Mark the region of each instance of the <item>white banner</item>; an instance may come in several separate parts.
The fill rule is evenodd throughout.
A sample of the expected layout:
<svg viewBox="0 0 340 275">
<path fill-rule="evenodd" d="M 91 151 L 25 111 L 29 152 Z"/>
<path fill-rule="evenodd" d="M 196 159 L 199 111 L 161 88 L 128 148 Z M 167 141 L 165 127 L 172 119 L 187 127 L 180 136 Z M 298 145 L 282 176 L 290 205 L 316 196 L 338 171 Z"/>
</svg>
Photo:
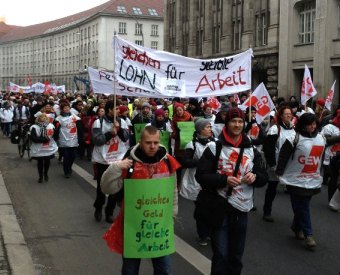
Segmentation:
<svg viewBox="0 0 340 275">
<path fill-rule="evenodd" d="M 336 80 L 335 80 L 330 90 L 329 91 L 325 101 L 325 108 L 327 108 L 330 112 L 331 110 L 332 101 L 333 99 L 335 90 L 335 86 Z"/>
<path fill-rule="evenodd" d="M 11 82 L 10 83 L 10 92 L 17 93 L 29 93 L 33 92 L 38 93 L 44 93 L 45 91 L 45 84 L 38 82 L 34 84 L 31 86 L 20 86 Z M 54 93 L 65 93 L 65 85 L 58 86 L 54 84 L 51 84 L 51 92 Z"/>
<path fill-rule="evenodd" d="M 257 123 L 261 123 L 265 117 L 269 115 L 271 110 L 273 110 L 275 107 L 267 90 L 264 84 L 262 82 L 255 90 L 251 95 L 243 104 L 239 106 L 240 109 L 245 110 L 250 105 L 256 108 L 256 119 Z"/>
<path fill-rule="evenodd" d="M 308 100 L 313 97 L 317 94 L 317 92 L 313 84 L 311 76 L 310 71 L 307 65 L 305 64 L 304 78 L 303 79 L 301 93 L 301 104 L 304 105 L 305 105 Z"/>
<path fill-rule="evenodd" d="M 113 41 L 113 45 L 115 50 L 115 74 L 117 82 L 116 89 L 116 93 L 122 95 L 154 97 L 206 97 L 231 94 L 251 89 L 251 65 L 252 49 L 233 56 L 203 60 L 190 58 L 163 51 L 157 51 L 134 44 L 115 36 Z M 99 93 L 113 94 L 113 73 L 105 72 L 90 68 L 88 70 L 94 92 Z"/>
</svg>

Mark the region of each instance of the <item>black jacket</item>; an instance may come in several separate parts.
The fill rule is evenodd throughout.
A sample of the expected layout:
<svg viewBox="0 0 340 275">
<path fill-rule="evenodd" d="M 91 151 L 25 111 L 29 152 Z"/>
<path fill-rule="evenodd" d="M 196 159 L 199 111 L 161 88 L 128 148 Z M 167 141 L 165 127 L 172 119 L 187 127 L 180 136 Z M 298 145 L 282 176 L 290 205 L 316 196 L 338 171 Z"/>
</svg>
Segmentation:
<svg viewBox="0 0 340 275">
<path fill-rule="evenodd" d="M 217 173 L 218 156 L 215 156 L 208 147 L 207 147 L 198 163 L 195 177 L 197 181 L 202 187 L 202 189 L 215 190 L 227 187 L 227 177 L 225 174 L 221 174 Z M 252 185 L 255 187 L 261 187 L 265 185 L 267 181 L 267 173 L 265 168 L 263 164 L 263 160 L 259 154 L 255 154 L 253 161 L 254 165 L 252 171 L 256 175 L 256 179 Z M 239 147 L 249 148 L 253 146 L 249 138 L 244 134 L 242 142 Z M 219 137 L 218 142 L 222 144 L 222 146 L 227 146 L 231 147 L 232 145 L 228 143 L 224 138 L 222 133 Z"/>
</svg>

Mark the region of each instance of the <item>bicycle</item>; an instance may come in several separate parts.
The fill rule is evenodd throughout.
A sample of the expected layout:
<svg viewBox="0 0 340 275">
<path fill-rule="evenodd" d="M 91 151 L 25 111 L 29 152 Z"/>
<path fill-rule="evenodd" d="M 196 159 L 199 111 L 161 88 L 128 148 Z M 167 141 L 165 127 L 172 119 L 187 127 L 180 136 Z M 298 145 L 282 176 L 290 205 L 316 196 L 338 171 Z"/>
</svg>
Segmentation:
<svg viewBox="0 0 340 275">
<path fill-rule="evenodd" d="M 25 153 L 25 149 L 27 152 L 28 160 L 31 161 L 30 150 L 32 142 L 31 141 L 30 135 L 30 131 L 29 129 L 31 125 L 29 123 L 21 122 L 18 124 L 19 135 L 18 148 L 20 158 L 24 158 L 23 157 Z"/>
</svg>

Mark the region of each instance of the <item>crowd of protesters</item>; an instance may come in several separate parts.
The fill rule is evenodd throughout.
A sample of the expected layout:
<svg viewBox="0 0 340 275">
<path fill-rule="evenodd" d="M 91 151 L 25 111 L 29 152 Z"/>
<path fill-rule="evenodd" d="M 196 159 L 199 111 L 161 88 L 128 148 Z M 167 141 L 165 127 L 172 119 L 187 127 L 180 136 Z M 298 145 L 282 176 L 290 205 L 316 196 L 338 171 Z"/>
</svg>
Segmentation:
<svg viewBox="0 0 340 275">
<path fill-rule="evenodd" d="M 217 97 L 219 107 L 204 98 L 199 100 L 194 98 L 152 99 L 117 96 L 116 100 L 111 96 L 93 94 L 85 95 L 75 94 L 35 95 L 1 93 L 0 98 L 0 111 L 1 127 L 4 137 L 10 137 L 13 129 L 20 123 L 30 123 L 32 145 L 31 156 L 37 160 L 38 182 L 49 181 L 48 172 L 51 160 L 57 152 L 63 164 L 64 178 L 72 177 L 72 165 L 76 158 L 85 158 L 93 163 L 93 174 L 97 184 L 94 215 L 95 220 L 101 222 L 104 208 L 105 222 L 115 223 L 114 210 L 122 199 L 118 194 L 110 194 L 107 198 L 102 189 L 102 178 L 107 181 L 110 177 L 106 171 L 121 171 L 132 166 L 132 161 L 120 162 L 128 157 L 137 160 L 141 158 L 148 163 L 158 162 L 167 155 L 176 161 L 176 168 L 168 170 L 177 174 L 177 190 L 181 196 L 195 203 L 195 216 L 199 245 L 207 245 L 211 242 L 213 253 L 211 274 L 240 274 L 247 227 L 247 213 L 254 208 L 254 187 L 266 186 L 265 197 L 263 204 L 263 221 L 274 222 L 273 205 L 279 183 L 284 185 L 290 196 L 293 213 L 291 228 L 297 239 L 305 241 L 305 246 L 310 250 L 314 250 L 316 245 L 311 222 L 310 203 L 313 196 L 320 192 L 322 184 L 328 185 L 328 202 L 331 210 L 340 211 L 339 193 L 340 185 L 339 173 L 340 161 L 340 105 L 332 113 L 325 108 L 325 100 L 320 98 L 312 102 L 309 107 L 301 106 L 294 95 L 288 99 L 271 97 L 276 107 L 260 124 L 256 120 L 256 108 L 250 107 L 244 112 L 237 107 L 247 99 L 247 92 L 239 95 L 240 102 L 236 103 L 234 95 Z M 153 138 L 156 133 L 168 134 L 168 140 L 154 151 L 142 142 L 143 138 Z M 193 138 L 183 147 L 181 143 L 181 131 L 179 125 L 183 122 L 194 122 Z M 123 258 L 125 269 L 130 270 L 126 265 L 136 265 L 137 275 L 140 262 L 133 262 Z M 169 262 L 165 263 L 166 274 L 169 274 Z M 145 129 L 138 128 L 141 123 Z"/>
</svg>

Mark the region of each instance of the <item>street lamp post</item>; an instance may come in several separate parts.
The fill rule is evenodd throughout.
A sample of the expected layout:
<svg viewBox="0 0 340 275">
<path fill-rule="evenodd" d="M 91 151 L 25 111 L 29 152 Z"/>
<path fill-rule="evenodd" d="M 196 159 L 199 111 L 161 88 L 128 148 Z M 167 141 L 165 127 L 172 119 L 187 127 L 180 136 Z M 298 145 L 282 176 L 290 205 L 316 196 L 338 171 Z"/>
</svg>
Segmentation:
<svg viewBox="0 0 340 275">
<path fill-rule="evenodd" d="M 78 37 L 78 75 L 79 79 L 81 76 L 80 71 L 81 73 L 80 60 L 80 55 L 81 51 L 80 53 L 81 41 L 82 35 L 79 29 L 78 32 L 76 34 Z M 77 86 L 75 82 L 75 91 L 77 88 Z"/>
</svg>

